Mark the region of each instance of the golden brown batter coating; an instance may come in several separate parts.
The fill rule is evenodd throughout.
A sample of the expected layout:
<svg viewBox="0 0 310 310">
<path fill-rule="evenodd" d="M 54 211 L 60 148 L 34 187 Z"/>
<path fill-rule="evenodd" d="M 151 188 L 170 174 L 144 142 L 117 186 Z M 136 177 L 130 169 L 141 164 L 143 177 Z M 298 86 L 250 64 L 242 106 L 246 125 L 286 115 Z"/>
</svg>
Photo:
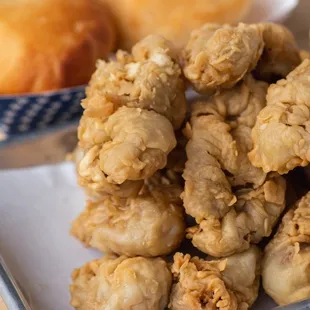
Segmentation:
<svg viewBox="0 0 310 310">
<path fill-rule="evenodd" d="M 270 236 L 272 229 L 275 225 L 285 207 L 285 189 L 286 191 L 285 180 L 280 176 L 272 176 L 265 181 L 263 185 L 256 189 L 248 188 L 241 189 L 235 192 L 236 202 L 227 214 L 221 218 L 213 216 L 208 216 L 197 225 L 187 229 L 187 238 L 192 239 L 193 245 L 202 251 L 210 255 L 217 257 L 221 257 L 231 255 L 237 252 L 241 252 L 249 248 L 251 243 L 258 243 L 264 237 Z"/>
<path fill-rule="evenodd" d="M 93 75 L 87 90 L 87 97 L 83 102 L 83 107 L 88 111 L 95 111 L 102 110 L 108 103 L 103 104 L 103 100 L 106 99 L 112 107 L 111 114 L 119 107 L 124 106 L 152 110 L 167 117 L 172 123 L 175 128 L 179 128 L 184 120 L 186 109 L 186 104 L 184 90 L 184 84 L 181 78 L 181 70 L 177 61 L 177 55 L 172 44 L 160 36 L 151 35 L 145 38 L 134 46 L 131 55 L 119 50 L 116 56 L 116 61 L 107 62 L 103 61 L 98 62 L 97 69 Z"/>
<path fill-rule="evenodd" d="M 99 163 L 99 158 L 100 146 L 95 146 L 85 152 L 80 148 L 77 149 L 74 156 L 75 156 L 76 166 L 78 174 L 78 181 L 79 185 L 85 188 L 86 192 L 88 196 L 91 200 L 95 200 L 100 199 L 107 194 L 125 198 L 137 195 L 141 189 L 143 185 L 143 180 L 135 181 L 128 181 L 128 180 L 121 184 L 114 184 L 107 181 L 107 178 L 100 168 Z"/>
<path fill-rule="evenodd" d="M 254 69 L 263 51 L 264 43 L 261 29 L 256 25 L 247 25 L 241 23 L 235 27 L 227 25 L 207 24 L 201 28 L 192 32 L 191 37 L 187 45 L 183 50 L 184 74 L 198 92 L 207 93 L 212 93 L 221 88 L 231 88 L 249 72 Z"/>
<path fill-rule="evenodd" d="M 71 232 L 75 236 L 83 242 L 86 246 L 90 246 L 98 249 L 106 253 L 113 253 L 121 255 L 134 256 L 140 255 L 146 257 L 165 255 L 169 254 L 178 247 L 184 238 L 185 228 L 183 213 L 182 202 L 180 198 L 181 188 L 176 185 L 157 185 L 154 189 L 150 187 L 144 190 L 144 193 L 135 198 L 130 198 L 123 200 L 108 196 L 97 202 L 89 202 L 85 211 L 74 221 Z"/>
<path fill-rule="evenodd" d="M 186 112 L 186 104 L 184 92 L 184 86 L 181 76 L 181 70 L 177 62 L 175 52 L 170 42 L 159 36 L 150 36 L 137 44 L 133 49 L 132 54 L 119 51 L 116 56 L 116 61 L 104 62 L 99 62 L 97 70 L 93 75 L 87 90 L 87 96 L 82 104 L 85 110 L 80 122 L 78 133 L 79 139 L 79 145 L 84 155 L 78 167 L 79 183 L 89 188 L 100 192 L 124 196 L 126 191 L 121 188 L 126 182 L 146 179 L 153 175 L 156 171 L 165 167 L 167 162 L 167 156 L 176 145 L 174 130 L 181 126 Z M 138 183 L 134 183 L 135 187 L 139 187 Z"/>
<path fill-rule="evenodd" d="M 235 198 L 231 190 L 231 185 L 236 186 L 250 183 L 259 186 L 264 182 L 265 174 L 259 169 L 253 167 L 247 159 L 246 155 L 252 144 L 249 129 L 254 124 L 257 113 L 265 106 L 265 97 L 267 85 L 263 82 L 255 81 L 251 76 L 247 76 L 244 82 L 239 84 L 233 89 L 220 92 L 207 101 L 192 105 L 192 114 L 191 125 L 187 128 L 186 133 L 190 139 L 186 147 L 187 157 L 188 158 L 183 176 L 186 182 L 184 196 L 184 203 L 187 213 L 195 217 L 198 222 L 210 215 L 221 217 L 230 210 Z M 231 176 L 230 178 L 225 175 L 226 170 Z"/>
<path fill-rule="evenodd" d="M 190 138 L 186 148 L 188 158 L 183 175 L 185 182 L 185 188 L 183 198 L 186 213 L 194 217 L 198 225 L 187 229 L 187 237 L 191 239 L 194 245 L 204 252 L 217 257 L 230 255 L 248 249 L 250 244 L 259 242 L 262 238 L 271 234 L 272 229 L 285 206 L 285 180 L 276 174 L 267 176 L 262 169 L 255 168 L 250 162 L 247 155 L 252 146 L 251 133 L 251 128 L 254 124 L 256 116 L 265 105 L 266 83 L 253 80 L 252 76 L 247 76 L 244 82 L 238 84 L 235 88 L 218 93 L 206 102 L 194 104 L 192 108 L 191 126 L 186 130 Z"/>
<path fill-rule="evenodd" d="M 310 228 L 310 193 L 308 193 L 287 212 L 284 217 L 276 235 L 265 248 L 265 254 L 262 267 L 263 286 L 265 290 L 278 304 L 282 305 L 296 302 L 303 299 L 310 298 Z"/>
<path fill-rule="evenodd" d="M 205 310 L 209 309 L 232 310 L 248 309 L 254 302 L 258 295 L 261 253 L 255 246 L 242 253 L 233 255 L 222 260 L 207 261 L 196 257 L 191 258 L 189 254 L 176 253 L 174 257 L 174 262 L 172 267 L 172 271 L 174 278 L 174 282 L 170 299 L 169 308 L 173 310 Z"/>
<path fill-rule="evenodd" d="M 252 137 L 254 145 L 253 149 L 249 154 L 250 160 L 255 167 L 261 167 L 265 172 L 276 171 L 281 174 L 284 174 L 298 166 L 305 166 L 309 164 L 310 160 L 310 121 L 310 106 L 309 102 L 310 94 L 310 82 L 309 78 L 310 72 L 310 59 L 305 59 L 303 63 L 288 75 L 286 79 L 281 80 L 269 87 L 267 97 L 267 105 L 258 115 L 257 120 L 252 132 Z"/>
<path fill-rule="evenodd" d="M 167 162 L 167 156 L 176 145 L 176 139 L 170 122 L 163 116 L 153 111 L 134 108 L 121 107 L 103 124 L 103 131 L 105 132 L 107 139 L 102 145 L 99 155 L 99 161 L 100 168 L 107 176 L 108 182 L 112 183 L 121 184 L 127 180 L 138 180 L 145 179 L 151 176 L 158 170 L 164 168 Z"/>
<path fill-rule="evenodd" d="M 72 276 L 72 284 L 70 285 L 71 301 L 71 305 L 77 310 L 98 310 L 102 309 L 117 310 L 144 310 L 148 309 L 157 310 L 164 310 L 168 303 L 172 279 L 171 274 L 165 261 L 160 258 L 141 258 L 143 257 L 128 258 L 124 256 L 119 257 L 107 255 L 100 259 L 91 261 L 80 268 L 73 271 Z"/>
</svg>

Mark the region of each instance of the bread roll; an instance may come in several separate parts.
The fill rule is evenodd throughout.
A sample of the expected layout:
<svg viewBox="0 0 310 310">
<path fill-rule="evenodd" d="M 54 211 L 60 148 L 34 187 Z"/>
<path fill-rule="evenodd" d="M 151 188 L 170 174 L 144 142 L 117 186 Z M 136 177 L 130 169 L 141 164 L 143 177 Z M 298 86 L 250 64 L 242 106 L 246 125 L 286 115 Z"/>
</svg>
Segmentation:
<svg viewBox="0 0 310 310">
<path fill-rule="evenodd" d="M 115 43 L 115 29 L 110 15 L 104 4 L 98 0 L 0 0 L 0 63 L 1 67 L 0 76 L 0 94 L 10 94 L 45 91 L 87 83 L 95 67 L 95 63 L 98 58 L 104 58 L 113 50 Z"/>
<path fill-rule="evenodd" d="M 138 41 L 150 34 L 159 34 L 172 41 L 178 47 L 182 47 L 186 42 L 189 37 L 190 32 L 194 29 L 199 28 L 206 23 L 234 23 L 240 21 L 248 11 L 252 0 L 196 0 L 192 1 L 188 0 L 100 0 L 109 4 L 110 8 L 117 19 L 117 24 L 121 37 L 120 43 L 122 48 L 129 49 Z"/>
</svg>

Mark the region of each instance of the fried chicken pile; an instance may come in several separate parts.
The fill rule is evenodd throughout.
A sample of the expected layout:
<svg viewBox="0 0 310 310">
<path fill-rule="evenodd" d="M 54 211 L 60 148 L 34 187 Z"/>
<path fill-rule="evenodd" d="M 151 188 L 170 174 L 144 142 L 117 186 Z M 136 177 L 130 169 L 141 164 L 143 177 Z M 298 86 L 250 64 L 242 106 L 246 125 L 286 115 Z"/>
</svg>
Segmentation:
<svg viewBox="0 0 310 310">
<path fill-rule="evenodd" d="M 253 246 L 242 253 L 233 255 L 221 260 L 206 261 L 197 257 L 192 257 L 188 254 L 175 253 L 172 267 L 172 271 L 174 278 L 174 282 L 170 298 L 169 308 L 179 310 L 197 310 L 210 309 L 229 310 L 248 309 L 257 298 L 259 287 L 261 253 L 257 247 Z"/>
<path fill-rule="evenodd" d="M 246 154 L 252 149 L 251 131 L 258 113 L 265 105 L 266 83 L 254 80 L 252 76 L 248 75 L 243 82 L 231 89 L 220 92 L 207 101 L 192 105 L 192 118 L 186 132 L 189 138 L 186 148 L 188 158 L 183 175 L 185 182 L 185 187 L 183 197 L 186 213 L 194 217 L 199 225 L 187 229 L 187 237 L 192 239 L 194 245 L 207 254 L 218 257 L 226 256 L 246 250 L 253 243 L 258 243 L 262 238 L 270 235 L 273 227 L 285 206 L 285 180 L 277 174 L 266 175 L 263 170 L 253 167 Z"/>
<path fill-rule="evenodd" d="M 171 273 L 165 261 L 160 258 L 145 258 L 141 257 L 129 258 L 122 256 L 118 257 L 105 255 L 103 258 L 89 262 L 79 269 L 76 269 L 72 274 L 72 284 L 70 285 L 71 301 L 71 305 L 78 310 L 97 310 L 101 309 L 120 310 L 143 310 L 147 309 L 158 310 L 164 310 L 168 303 L 172 280 Z"/>
<path fill-rule="evenodd" d="M 235 26 L 208 24 L 193 32 L 188 43 L 180 53 L 165 39 L 157 35 L 149 36 L 135 45 L 130 53 L 118 51 L 114 60 L 108 62 L 100 61 L 87 89 L 87 96 L 82 103 L 84 110 L 78 130 L 79 145 L 74 155 L 79 184 L 85 188 L 89 199 L 86 208 L 72 224 L 71 233 L 85 245 L 102 251 L 109 255 L 89 263 L 72 273 L 71 305 L 78 310 L 106 309 L 151 310 L 170 308 L 174 310 L 245 310 L 251 307 L 258 295 L 261 272 L 265 290 L 278 304 L 287 304 L 310 296 L 309 218 L 310 192 L 285 215 L 278 232 L 266 247 L 263 256 L 258 247 L 264 247 L 263 239 L 271 235 L 286 206 L 286 197 L 294 204 L 302 195 L 290 177 L 298 171 L 282 176 L 296 167 L 309 165 L 310 159 L 310 103 L 310 66 L 309 53 L 299 50 L 292 34 L 283 26 L 269 23 L 241 24 Z M 211 256 L 203 259 L 186 254 L 176 253 L 171 268 L 160 256 L 167 256 L 178 250 L 191 253 L 195 248 L 183 250 L 185 236 L 199 250 Z M 185 86 L 193 86 L 197 92 L 189 103 L 185 98 Z"/>
<path fill-rule="evenodd" d="M 295 301 L 305 299 L 310 297 L 310 192 L 309 192 L 286 213 L 278 230 L 274 237 L 266 247 L 262 268 L 262 274 L 263 286 L 265 290 L 278 304 L 283 305 L 295 302 Z"/>
</svg>

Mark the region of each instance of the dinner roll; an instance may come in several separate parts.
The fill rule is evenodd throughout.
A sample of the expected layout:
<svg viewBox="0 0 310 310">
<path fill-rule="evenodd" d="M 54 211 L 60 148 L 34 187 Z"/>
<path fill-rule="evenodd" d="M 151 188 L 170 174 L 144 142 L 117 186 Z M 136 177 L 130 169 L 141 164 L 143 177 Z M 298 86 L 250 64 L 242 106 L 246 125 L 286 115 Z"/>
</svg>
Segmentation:
<svg viewBox="0 0 310 310">
<path fill-rule="evenodd" d="M 192 30 L 200 27 L 207 22 L 212 23 L 234 23 L 240 21 L 247 12 L 253 0 L 196 0 L 192 1 L 188 0 L 100 0 L 109 4 L 110 8 L 117 19 L 117 24 L 121 37 L 120 44 L 122 48 L 129 49 L 138 41 L 150 34 L 159 34 L 172 41 L 178 47 L 182 47 L 186 42 Z"/>
<path fill-rule="evenodd" d="M 108 10 L 100 0 L 0 0 L 0 63 L 1 67 L 0 76 L 0 94 L 12 94 L 45 91 L 87 83 L 95 67 L 96 59 L 105 57 L 113 50 L 115 43 L 115 31 L 113 22 Z"/>
</svg>

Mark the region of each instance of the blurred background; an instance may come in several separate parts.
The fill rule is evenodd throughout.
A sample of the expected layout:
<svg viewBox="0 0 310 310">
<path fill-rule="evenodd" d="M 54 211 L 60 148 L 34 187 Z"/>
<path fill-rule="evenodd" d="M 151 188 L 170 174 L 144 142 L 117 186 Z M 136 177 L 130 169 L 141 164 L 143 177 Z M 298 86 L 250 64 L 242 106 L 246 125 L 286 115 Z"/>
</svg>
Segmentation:
<svg viewBox="0 0 310 310">
<path fill-rule="evenodd" d="M 158 33 L 170 39 L 179 49 L 185 44 L 192 30 L 208 22 L 217 23 L 228 23 L 269 21 L 283 23 L 293 32 L 301 49 L 308 49 L 310 0 L 200 0 L 69 0 L 1 0 L 0 5 L 0 38 L 2 45 L 0 52 L 1 71 L 0 76 L 0 168 L 21 167 L 61 161 L 76 146 L 76 127 L 82 111 L 80 104 L 85 94 L 85 88 L 94 70 L 97 59 L 107 59 L 119 48 L 128 50 L 139 40 L 151 33 Z"/>
</svg>

